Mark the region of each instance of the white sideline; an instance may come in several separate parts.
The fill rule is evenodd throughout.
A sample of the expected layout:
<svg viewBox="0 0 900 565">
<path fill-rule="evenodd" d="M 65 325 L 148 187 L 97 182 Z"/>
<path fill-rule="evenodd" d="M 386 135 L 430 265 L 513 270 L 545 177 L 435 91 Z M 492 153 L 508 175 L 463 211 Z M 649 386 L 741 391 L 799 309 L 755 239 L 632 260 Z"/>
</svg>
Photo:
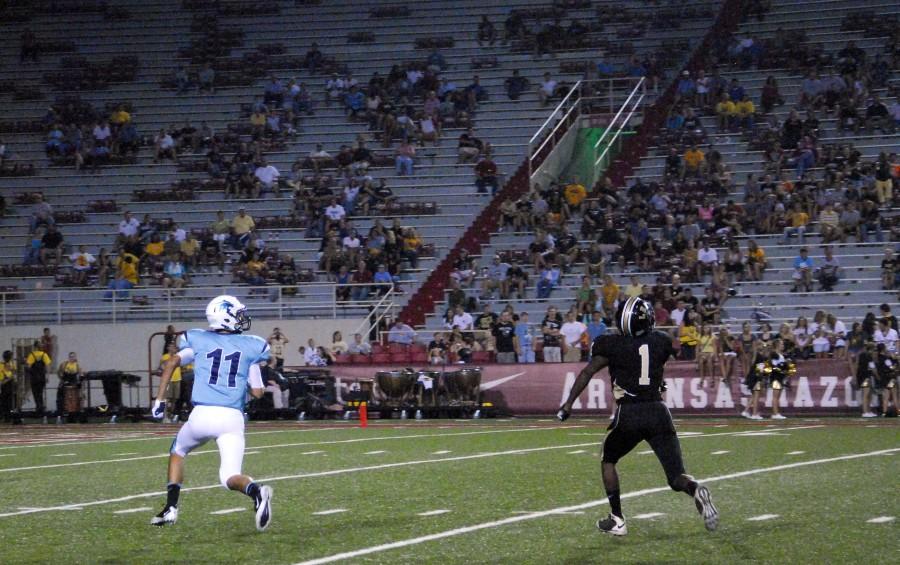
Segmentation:
<svg viewBox="0 0 900 565">
<path fill-rule="evenodd" d="M 566 428 L 537 427 L 513 428 L 502 430 L 488 430 L 452 433 L 426 434 L 386 436 L 315 442 L 306 442 L 253 446 L 249 449 L 255 450 L 316 445 L 330 445 L 366 442 L 439 437 L 441 438 L 461 436 L 537 431 L 543 431 Z M 169 453 L 123 458 L 85 461 L 56 464 L 52 464 L 5 468 L 0 468 L 0 473 L 10 473 L 14 472 L 56 468 L 134 461 L 163 458 L 167 458 Z M 216 449 L 192 451 L 191 455 L 218 453 Z M 322 453 L 321 451 L 310 451 L 302 454 L 315 454 Z M 567 428 L 579 428 L 585 426 L 567 426 Z M 64 455 L 73 456 L 77 454 L 71 453 Z"/>
<path fill-rule="evenodd" d="M 362 467 L 340 469 L 302 474 L 290 475 L 258 480 L 267 482 L 338 475 L 357 472 L 409 466 L 432 463 L 440 463 L 476 459 L 504 455 L 510 455 L 528 453 L 556 449 L 568 449 L 586 447 L 596 447 L 596 442 L 587 443 L 519 449 L 506 451 L 481 453 L 472 455 L 382 464 Z M 42 512 L 68 510 L 76 508 L 121 502 L 138 499 L 164 495 L 164 490 L 155 492 L 143 493 L 110 499 L 40 508 L 32 508 L 16 512 L 0 513 L 0 518 Z M 746 432 L 722 432 L 718 433 L 688 436 L 683 439 L 729 436 L 739 436 Z M 183 488 L 182 491 L 210 490 L 221 487 L 218 483 L 204 486 Z M 817 428 L 825 426 L 799 426 L 790 428 L 784 428 L 784 430 Z M 530 428 L 522 431 L 538 429 L 565 429 L 564 426 L 559 428 Z M 399 437 L 418 437 L 416 436 L 391 436 L 386 439 L 395 439 Z M 450 434 L 439 434 L 443 437 Z"/>
<path fill-rule="evenodd" d="M 351 559 L 372 554 L 465 534 L 476 531 L 503 526 L 509 524 L 596 507 L 608 503 L 606 498 L 580 504 L 531 513 L 459 528 L 422 536 L 341 553 L 296 563 L 295 565 L 318 565 Z M 796 463 L 760 468 L 702 479 L 701 482 L 708 483 L 733 479 L 752 475 L 832 462 L 856 459 L 898 452 L 900 448 L 888 449 Z M 667 486 L 641 490 L 623 494 L 620 498 L 632 498 L 667 491 L 671 488 Z"/>
</svg>

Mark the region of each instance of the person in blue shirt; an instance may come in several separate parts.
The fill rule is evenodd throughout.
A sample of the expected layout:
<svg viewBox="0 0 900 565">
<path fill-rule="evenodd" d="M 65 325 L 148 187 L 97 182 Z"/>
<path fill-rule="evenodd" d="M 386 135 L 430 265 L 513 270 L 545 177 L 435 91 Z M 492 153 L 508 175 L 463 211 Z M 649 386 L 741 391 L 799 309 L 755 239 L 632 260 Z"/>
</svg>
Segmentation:
<svg viewBox="0 0 900 565">
<path fill-rule="evenodd" d="M 519 348 L 518 359 L 518 363 L 535 363 L 535 353 L 533 347 L 533 331 L 528 322 L 528 313 L 524 311 L 519 315 L 519 319 L 515 326 L 515 334 L 518 339 Z"/>
<path fill-rule="evenodd" d="M 205 311 L 210 328 L 187 330 L 179 340 L 179 351 L 165 362 L 157 395 L 151 414 L 154 419 L 161 419 L 165 413 L 165 393 L 173 372 L 181 365 L 194 364 L 194 382 L 192 394 L 193 411 L 171 445 L 168 467 L 167 500 L 164 509 L 151 520 L 152 525 L 162 526 L 176 523 L 178 515 L 178 501 L 184 473 L 184 459 L 188 453 L 212 439 L 216 441 L 220 455 L 219 479 L 222 485 L 231 490 L 244 493 L 254 501 L 256 528 L 262 532 L 271 522 L 272 487 L 258 484 L 241 472 L 245 441 L 243 412 L 248 388 L 254 398 L 261 398 L 265 391 L 259 364 L 268 362 L 270 354 L 269 345 L 262 337 L 241 333 L 250 329 L 251 320 L 244 305 L 234 296 L 220 295 L 209 302 Z"/>
<path fill-rule="evenodd" d="M 607 327 L 602 318 L 601 312 L 597 311 L 593 311 L 591 320 L 587 325 L 587 330 L 590 342 L 592 343 L 598 337 L 605 334 L 607 331 Z"/>
<path fill-rule="evenodd" d="M 806 292 L 810 292 L 812 288 L 812 277 L 815 265 L 813 259 L 808 256 L 808 251 L 805 247 L 800 249 L 799 256 L 795 258 L 793 263 L 794 271 L 793 275 L 794 285 L 790 292 L 798 292 L 803 285 Z"/>
</svg>

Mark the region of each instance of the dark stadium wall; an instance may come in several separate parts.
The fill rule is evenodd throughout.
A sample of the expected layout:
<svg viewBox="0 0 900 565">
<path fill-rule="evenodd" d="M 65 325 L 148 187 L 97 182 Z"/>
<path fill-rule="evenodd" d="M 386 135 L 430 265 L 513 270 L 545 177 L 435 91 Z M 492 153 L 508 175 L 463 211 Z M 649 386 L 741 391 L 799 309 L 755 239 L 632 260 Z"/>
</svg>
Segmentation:
<svg viewBox="0 0 900 565">
<path fill-rule="evenodd" d="M 493 403 L 500 413 L 516 415 L 554 414 L 567 396 L 583 364 L 519 364 L 515 365 L 487 365 L 483 367 L 481 386 L 484 401 Z M 791 380 L 791 387 L 783 392 L 781 404 L 784 414 L 823 415 L 859 413 L 860 393 L 854 387 L 847 362 L 828 360 L 812 360 L 799 363 L 797 373 Z M 673 414 L 712 415 L 737 415 L 742 411 L 750 395 L 739 376 L 733 376 L 731 385 L 701 387 L 695 364 L 674 362 L 667 365 L 665 376 L 668 389 L 663 398 Z M 575 414 L 592 415 L 609 415 L 615 406 L 605 369 L 593 379 L 574 406 Z M 366 366 L 332 366 L 332 373 L 339 377 L 343 386 L 348 386 L 357 379 L 372 379 L 377 371 L 395 370 L 400 367 Z M 771 406 L 771 389 L 765 399 L 765 406 Z M 448 372 L 458 368 L 450 366 Z"/>
</svg>

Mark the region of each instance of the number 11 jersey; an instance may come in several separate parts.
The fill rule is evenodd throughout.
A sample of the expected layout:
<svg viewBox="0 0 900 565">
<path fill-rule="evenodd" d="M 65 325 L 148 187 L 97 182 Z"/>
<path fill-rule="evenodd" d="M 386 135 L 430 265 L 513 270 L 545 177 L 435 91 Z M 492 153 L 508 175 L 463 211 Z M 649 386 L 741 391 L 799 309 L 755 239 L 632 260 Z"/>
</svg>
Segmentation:
<svg viewBox="0 0 900 565">
<path fill-rule="evenodd" d="M 192 394 L 193 405 L 223 406 L 243 410 L 246 398 L 250 366 L 269 360 L 269 345 L 263 338 L 254 335 L 230 334 L 197 329 L 187 331 L 179 340 L 179 350 L 189 349 L 193 351 L 194 367 L 194 382 Z"/>
</svg>

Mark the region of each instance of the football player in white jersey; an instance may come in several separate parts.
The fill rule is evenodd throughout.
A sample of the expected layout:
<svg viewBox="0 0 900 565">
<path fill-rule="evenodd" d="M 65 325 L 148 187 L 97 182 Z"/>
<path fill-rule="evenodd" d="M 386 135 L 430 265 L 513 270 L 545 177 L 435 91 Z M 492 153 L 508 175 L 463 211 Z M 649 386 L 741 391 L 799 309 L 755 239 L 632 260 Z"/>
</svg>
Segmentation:
<svg viewBox="0 0 900 565">
<path fill-rule="evenodd" d="M 271 522 L 272 487 L 256 484 L 252 478 L 241 472 L 245 444 L 243 411 L 249 386 L 249 393 L 256 398 L 263 397 L 264 389 L 259 365 L 269 359 L 269 346 L 262 337 L 241 333 L 250 329 L 250 318 L 244 305 L 233 296 L 221 295 L 209 302 L 205 312 L 210 328 L 188 330 L 179 340 L 179 352 L 165 362 L 157 397 L 152 409 L 152 417 L 162 419 L 165 413 L 165 391 L 173 372 L 178 366 L 194 363 L 195 379 L 191 398 L 194 408 L 188 420 L 179 431 L 171 447 L 168 466 L 167 502 L 162 511 L 151 520 L 151 524 L 161 526 L 175 523 L 178 516 L 178 501 L 184 473 L 184 459 L 189 452 L 211 440 L 216 440 L 220 454 L 219 477 L 222 485 L 231 490 L 244 493 L 254 501 L 256 527 L 262 532 Z"/>
</svg>

